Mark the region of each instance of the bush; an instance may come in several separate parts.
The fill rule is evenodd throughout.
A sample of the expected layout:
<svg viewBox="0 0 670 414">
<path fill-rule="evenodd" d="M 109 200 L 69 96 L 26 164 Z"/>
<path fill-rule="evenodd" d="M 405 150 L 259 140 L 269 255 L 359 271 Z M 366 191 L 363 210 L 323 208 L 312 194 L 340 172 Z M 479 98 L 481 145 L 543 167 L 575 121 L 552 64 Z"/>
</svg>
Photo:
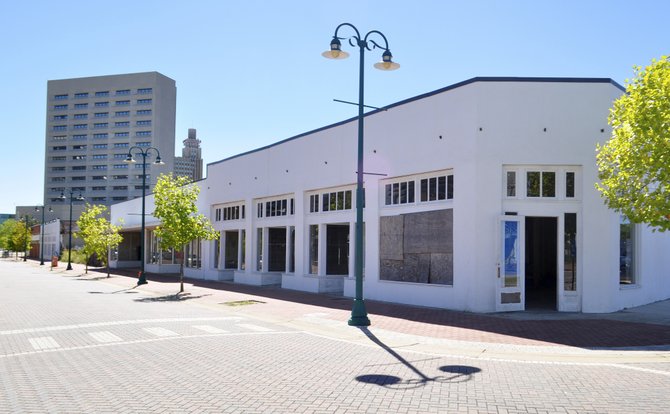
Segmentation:
<svg viewBox="0 0 670 414">
<path fill-rule="evenodd" d="M 73 263 L 84 264 L 86 263 L 86 258 L 84 254 L 79 250 L 75 248 L 75 249 L 72 250 L 71 257 L 71 262 Z M 61 256 L 60 260 L 61 262 L 65 261 L 66 262 L 68 258 L 68 251 L 69 250 L 65 249 L 61 252 Z"/>
</svg>

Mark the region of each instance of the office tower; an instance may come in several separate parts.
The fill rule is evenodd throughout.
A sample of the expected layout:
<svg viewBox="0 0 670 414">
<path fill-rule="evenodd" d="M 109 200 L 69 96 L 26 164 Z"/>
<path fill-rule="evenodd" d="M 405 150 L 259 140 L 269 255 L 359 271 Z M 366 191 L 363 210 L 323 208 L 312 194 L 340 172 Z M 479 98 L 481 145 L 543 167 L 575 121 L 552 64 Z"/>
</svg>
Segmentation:
<svg viewBox="0 0 670 414">
<path fill-rule="evenodd" d="M 48 81 L 47 93 L 44 204 L 59 209 L 59 218 L 67 219 L 69 200 L 62 201 L 58 198 L 63 192 L 68 198 L 71 190 L 75 196 L 82 194 L 88 203 L 108 205 L 142 196 L 142 158 L 137 148 L 132 150 L 136 163 L 124 162 L 131 148 L 136 146 L 145 151 L 151 147 L 157 148 L 165 165 L 161 166 L 151 165 L 156 158 L 155 150 L 150 150 L 147 159 L 147 193 L 151 191 L 159 174 L 172 172 L 174 166 L 176 93 L 175 81 L 157 72 L 139 73 L 79 78 Z M 84 203 L 74 202 L 74 219 L 78 217 Z"/>
<path fill-rule="evenodd" d="M 196 129 L 190 128 L 188 131 L 188 138 L 183 141 L 182 157 L 175 157 L 174 168 L 175 175 L 186 176 L 195 181 L 202 179 L 203 165 L 202 152 L 200 146 L 201 141 L 196 138 Z"/>
</svg>

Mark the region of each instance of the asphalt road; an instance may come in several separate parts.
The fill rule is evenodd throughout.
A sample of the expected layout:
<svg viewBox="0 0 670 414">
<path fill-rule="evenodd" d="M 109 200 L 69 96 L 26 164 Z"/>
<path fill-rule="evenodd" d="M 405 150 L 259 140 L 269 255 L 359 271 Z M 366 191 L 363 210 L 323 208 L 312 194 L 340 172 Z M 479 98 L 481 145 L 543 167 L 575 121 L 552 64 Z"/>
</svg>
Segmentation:
<svg viewBox="0 0 670 414">
<path fill-rule="evenodd" d="M 670 409 L 670 359 L 649 364 L 620 364 L 561 361 L 524 361 L 514 358 L 508 360 L 410 351 L 390 346 L 372 329 L 364 333 L 369 342 L 351 341 L 254 317 L 225 306 L 203 306 L 194 300 L 180 300 L 175 296 L 157 296 L 145 290 L 109 283 L 95 274 L 81 277 L 80 272 L 49 272 L 48 267 L 0 259 L 0 413 L 33 412 L 101 413 L 146 412 L 317 413 L 592 413 L 667 413 Z"/>
</svg>

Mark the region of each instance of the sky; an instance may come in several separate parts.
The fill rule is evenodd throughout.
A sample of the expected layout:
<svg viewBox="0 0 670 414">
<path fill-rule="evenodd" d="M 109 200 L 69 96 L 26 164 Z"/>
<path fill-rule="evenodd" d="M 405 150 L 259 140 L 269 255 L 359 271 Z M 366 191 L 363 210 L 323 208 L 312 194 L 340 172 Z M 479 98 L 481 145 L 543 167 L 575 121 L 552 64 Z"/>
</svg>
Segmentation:
<svg viewBox="0 0 670 414">
<path fill-rule="evenodd" d="M 117 0 L 110 2 L 62 0 L 24 1 L 0 0 L 0 46 L 3 58 L 0 67 L 0 115 L 3 149 L 0 153 L 1 192 L 0 213 L 14 213 L 16 206 L 41 205 L 43 192 L 47 80 L 153 71 L 159 72 L 177 81 L 176 149 L 179 153 L 189 128 L 196 128 L 207 164 L 356 116 L 357 106 L 338 103 L 332 99 L 358 102 L 358 56 L 345 41 L 342 48 L 353 54 L 349 59 L 335 61 L 322 58 L 339 23 L 352 23 L 363 34 L 376 29 L 385 35 L 400 70 L 389 72 L 375 70 L 372 65 L 382 57 L 379 49 L 365 53 L 365 105 L 384 106 L 478 76 L 558 77 L 588 77 L 611 78 L 622 85 L 634 76 L 633 65 L 648 65 L 652 59 L 670 54 L 669 0 L 509 0 L 505 1 L 405 0 L 285 0 L 279 1 L 241 0 L 235 1 Z M 341 31 L 342 36 L 352 35 L 352 31 Z"/>
</svg>

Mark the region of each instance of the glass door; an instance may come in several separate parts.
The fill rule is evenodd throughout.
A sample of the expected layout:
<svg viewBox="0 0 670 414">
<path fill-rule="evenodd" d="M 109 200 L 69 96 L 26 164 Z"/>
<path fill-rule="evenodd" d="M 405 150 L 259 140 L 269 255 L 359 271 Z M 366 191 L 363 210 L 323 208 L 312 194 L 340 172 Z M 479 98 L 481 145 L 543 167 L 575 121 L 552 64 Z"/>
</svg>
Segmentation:
<svg viewBox="0 0 670 414">
<path fill-rule="evenodd" d="M 499 218 L 498 227 L 498 249 L 496 287 L 496 311 L 515 311 L 524 310 L 525 299 L 524 295 L 525 269 L 524 251 L 525 241 L 524 216 L 504 216 Z"/>
</svg>

